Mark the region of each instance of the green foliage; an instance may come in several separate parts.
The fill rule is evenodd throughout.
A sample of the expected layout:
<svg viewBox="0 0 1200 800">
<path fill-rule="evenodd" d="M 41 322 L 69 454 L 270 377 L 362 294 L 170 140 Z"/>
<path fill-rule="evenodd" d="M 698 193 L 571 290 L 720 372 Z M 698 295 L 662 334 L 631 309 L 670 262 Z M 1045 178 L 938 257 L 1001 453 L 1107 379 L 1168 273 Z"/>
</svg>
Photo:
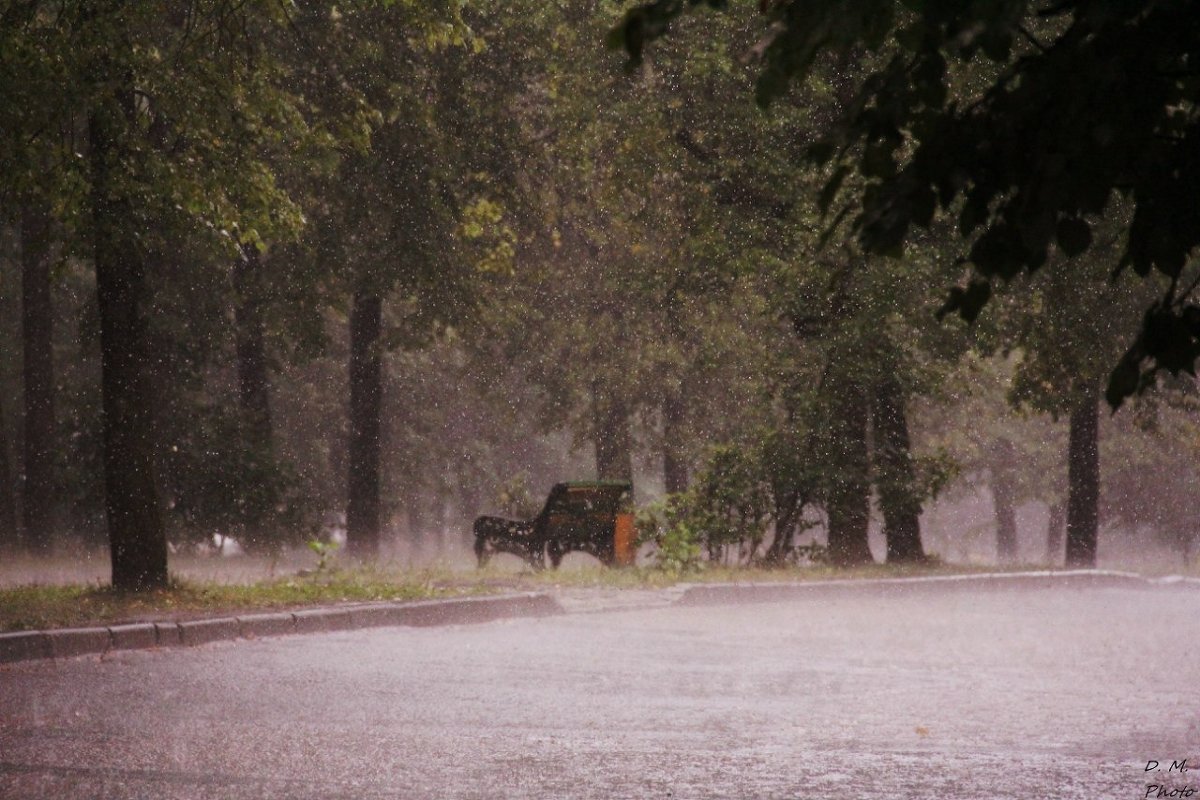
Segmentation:
<svg viewBox="0 0 1200 800">
<path fill-rule="evenodd" d="M 669 496 L 662 503 L 648 508 L 638 522 L 642 539 L 657 546 L 656 561 L 664 569 L 683 571 L 704 553 L 710 562 L 717 562 L 736 547 L 736 563 L 758 563 L 762 546 L 774 528 L 789 540 L 795 533 L 809 527 L 803 516 L 805 508 L 818 498 L 794 485 L 799 475 L 791 470 L 792 458 L 781 462 L 777 436 L 769 436 L 748 446 L 728 444 L 712 446 L 687 491 Z"/>
<path fill-rule="evenodd" d="M 1013 390 L 1024 359 L 1017 353 L 1008 359 L 967 357 L 959 365 L 944 396 L 920 402 L 914 417 L 916 433 L 932 454 L 925 471 L 930 488 L 947 492 L 952 500 L 974 491 L 981 483 L 993 486 L 1001 480 L 1012 484 L 1016 504 L 1036 499 L 1047 504 L 1066 502 L 1065 460 L 1066 432 L 1047 415 L 1038 413 L 1039 406 L 1021 402 L 1017 411 L 1013 408 Z"/>
<path fill-rule="evenodd" d="M 92 252 L 89 128 L 102 118 L 122 155 L 114 163 L 111 192 L 129 209 L 122 233 L 148 272 L 146 365 L 152 350 L 161 430 L 152 430 L 173 536 L 205 536 L 205 528 L 237 529 L 249 545 L 297 543 L 308 511 L 334 503 L 331 476 L 306 469 L 329 453 L 301 452 L 304 464 L 293 463 L 296 447 L 273 448 L 238 418 L 224 369 L 233 359 L 227 333 L 231 308 L 255 307 L 266 329 L 266 365 L 286 392 L 285 366 L 311 360 L 330 345 L 325 326 L 349 288 L 367 283 L 396 295 L 387 343 L 424 343 L 469 306 L 467 284 L 476 271 L 510 269 L 513 243 L 499 206 L 455 172 L 468 146 L 447 131 L 456 104 L 439 96 L 433 68 L 451 48 L 478 53 L 479 43 L 463 20 L 461 3 L 375 2 L 282 4 L 260 0 L 234 5 L 207 1 L 182 5 L 133 2 L 56 7 L 41 2 L 22 3 L 0 13 L 0 223 L 33 198 L 51 208 L 65 258 L 90 259 Z M 99 451 L 98 412 L 71 445 Z M 251 250 L 262 264 L 242 283 L 232 266 Z M 86 500 L 97 505 L 98 483 L 84 474 L 69 474 L 70 481 L 90 484 Z M 97 366 L 87 341 L 80 342 L 84 372 Z M 99 406 L 95 385 L 84 386 L 87 404 Z"/>
<path fill-rule="evenodd" d="M 914 478 L 912 484 L 900 488 L 922 501 L 936 499 L 961 475 L 961 465 L 954 460 L 946 450 L 938 450 L 933 452 L 912 456 Z"/>
<path fill-rule="evenodd" d="M 702 560 L 703 544 L 699 533 L 691 528 L 686 517 L 688 513 L 682 508 L 677 495 L 663 501 L 640 508 L 636 518 L 636 524 L 639 535 L 639 545 L 650 544 L 654 546 L 653 557 L 655 568 L 666 573 L 676 575 L 685 574 L 701 570 L 704 565 Z"/>
<path fill-rule="evenodd" d="M 297 490 L 296 476 L 287 464 L 252 442 L 240 417 L 226 408 L 209 406 L 181 406 L 181 416 L 172 418 L 164 426 L 160 462 L 172 520 L 181 536 L 205 541 L 212 530 L 238 531 L 237 538 L 249 547 L 268 549 L 299 542 L 304 521 L 315 511 Z"/>
<path fill-rule="evenodd" d="M 512 273 L 516 254 L 516 233 L 504 222 L 504 209 L 499 203 L 482 197 L 478 197 L 461 208 L 459 234 L 462 239 L 478 246 L 479 250 L 477 269 L 485 273 Z"/>
<path fill-rule="evenodd" d="M 756 91 L 760 104 L 779 103 L 818 71 L 825 53 L 844 60 L 866 58 L 867 72 L 848 92 L 842 121 L 808 152 L 818 163 L 835 164 L 821 203 L 826 206 L 840 190 L 853 198 L 846 207 L 860 245 L 868 253 L 892 254 L 941 225 L 955 225 L 974 276 L 951 293 L 944 310 L 974 320 L 996 286 L 1041 269 L 1055 250 L 1070 260 L 1104 245 L 1095 230 L 1116 219 L 1124 249 L 1108 266 L 1166 279 L 1159 299 L 1147 308 L 1139 331 L 1109 378 L 1107 398 L 1113 406 L 1150 384 L 1156 371 L 1193 374 L 1200 348 L 1194 253 L 1200 242 L 1200 222 L 1187 198 L 1200 180 L 1200 161 L 1192 156 L 1200 120 L 1192 109 L 1197 80 L 1192 68 L 1200 53 L 1193 11 L 1188 4 L 998 3 L 909 3 L 890 0 L 863 2 L 786 0 L 762 5 L 766 33 L 755 53 L 762 56 Z M 632 8 L 612 33 L 636 61 L 695 0 L 657 0 Z M 843 184 L 847 165 L 852 165 L 862 181 Z M 1084 288 L 1097 279 L 1088 277 L 1074 282 Z"/>
<path fill-rule="evenodd" d="M 712 557 L 727 546 L 737 545 L 743 549 L 745 559 L 750 561 L 767 534 L 767 527 L 774 513 L 774 501 L 760 455 L 737 446 L 719 445 L 710 449 L 704 464 L 683 499 L 684 518 Z"/>
<path fill-rule="evenodd" d="M 316 554 L 318 560 L 313 574 L 320 576 L 327 574 L 330 570 L 331 561 L 340 547 L 336 542 L 328 541 L 324 541 L 314 538 L 307 541 L 307 545 L 310 550 Z"/>
<path fill-rule="evenodd" d="M 416 531 L 464 527 L 494 499 L 504 513 L 530 518 L 552 481 L 592 475 L 594 446 L 609 445 L 640 465 L 671 459 L 673 485 L 688 473 L 692 486 L 652 514 L 660 565 L 680 574 L 739 546 L 738 561 L 820 561 L 823 550 L 791 544 L 839 486 L 852 485 L 911 510 L 940 491 L 1033 465 L 1014 490 L 1020 498 L 1062 499 L 1061 431 L 1042 412 L 1061 414 L 1107 378 L 1112 403 L 1151 384 L 1146 357 L 1172 372 L 1190 369 L 1197 314 L 1188 299 L 1194 265 L 1177 263 L 1191 240 L 1187 147 L 1194 118 L 1185 96 L 1190 42 L 1183 28 L 1143 51 L 1126 45 L 1176 12 L 1154 5 L 1143 17 L 1082 20 L 1073 2 L 1032 20 L 1028 4 L 791 3 L 746 4 L 661 0 L 620 15 L 614 4 L 515 2 L 116 3 L 85 9 L 29 2 L 0 14 L 0 281 L 14 287 L 20 248 L 4 227 L 27 200 L 42 203 L 55 218 L 62 483 L 75 527 L 104 519 L 87 127 L 90 111 L 115 108 L 123 155 L 117 186 L 129 202 L 128 232 L 146 266 L 157 467 L 173 536 L 205 537 L 216 527 L 251 545 L 302 544 L 309 515 L 342 506 L 347 300 L 364 289 L 385 298 L 383 508 L 388 523 Z M 240 410 L 231 322 L 248 307 L 261 316 L 274 436 L 265 446 Z M 891 380 L 897 407 L 919 410 L 916 437 L 885 465 L 868 439 L 871 396 Z M 1186 454 L 1160 441 L 1119 469 L 1126 519 L 1154 519 L 1133 478 L 1170 463 L 1170 486 L 1187 486 Z M 19 394 L 16 292 L 3 291 L 0 384 Z M 612 26 L 637 67 L 622 74 L 596 40 Z M 939 295 L 957 281 L 946 309 L 976 322 L 935 324 Z M 1140 82 L 1152 91 L 1128 108 L 1104 99 Z M 842 423 L 848 399 L 863 400 L 853 425 Z M 1111 267 L 1125 257 L 1133 269 L 1110 283 Z M 1096 35 L 1114 47 L 1111 62 L 1100 59 Z M 1004 356 L 980 369 L 976 353 Z"/>
</svg>

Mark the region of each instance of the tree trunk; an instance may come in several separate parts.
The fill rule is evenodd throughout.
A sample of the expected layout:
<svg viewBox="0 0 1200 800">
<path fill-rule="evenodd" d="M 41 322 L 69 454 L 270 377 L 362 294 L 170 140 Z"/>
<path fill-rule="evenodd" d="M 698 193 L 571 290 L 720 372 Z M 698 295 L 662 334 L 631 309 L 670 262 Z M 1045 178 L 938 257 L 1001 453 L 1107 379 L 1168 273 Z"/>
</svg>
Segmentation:
<svg viewBox="0 0 1200 800">
<path fill-rule="evenodd" d="M 168 582 L 166 541 L 153 472 L 151 431 L 152 417 L 143 368 L 150 355 L 146 350 L 145 287 L 144 263 L 134 233 L 142 223 L 136 219 L 125 186 L 124 165 L 135 158 L 127 146 L 128 122 L 133 112 L 132 92 L 125 88 L 118 96 L 101 102 L 91 111 L 89 126 L 94 259 L 101 346 L 104 481 L 106 514 L 111 548 L 113 586 L 122 590 L 142 590 L 163 586 Z"/>
<path fill-rule="evenodd" d="M 1016 510 L 1018 490 L 1015 473 L 1017 458 L 1016 448 L 1008 439 L 1000 438 L 995 442 L 991 457 L 991 476 L 990 487 L 993 498 L 993 507 L 996 524 L 996 542 L 997 562 L 1004 564 L 1016 562 L 1018 554 L 1018 541 L 1016 521 Z"/>
<path fill-rule="evenodd" d="M 480 487 L 474 480 L 468 480 L 460 479 L 459 492 L 459 500 L 460 506 L 457 520 L 456 537 L 453 541 L 460 545 L 469 546 L 473 543 L 472 530 L 472 523 L 475 517 L 481 514 L 482 507 Z"/>
<path fill-rule="evenodd" d="M 265 345 L 262 294 L 260 285 L 262 268 L 259 251 L 252 243 L 241 246 L 241 256 L 234 265 L 233 280 L 236 298 L 235 317 L 235 344 L 237 367 L 239 409 L 243 434 L 242 445 L 252 464 L 260 467 L 259 474 L 266 475 L 274 461 L 271 411 L 270 406 L 270 380 Z M 261 487 L 245 487 L 241 492 L 240 534 L 248 546 L 259 547 L 271 544 L 273 540 L 264 528 L 269 526 L 276 499 Z"/>
<path fill-rule="evenodd" d="M 432 548 L 435 558 L 442 558 L 445 553 L 445 541 L 448 525 L 447 499 L 440 491 L 435 497 L 432 514 L 435 524 L 433 547 Z"/>
<path fill-rule="evenodd" d="M 867 435 L 868 403 L 865 389 L 858 382 L 834 380 L 830 385 L 830 469 L 831 481 L 826 506 L 828 518 L 828 550 L 831 563 L 837 566 L 854 566 L 873 562 L 868 540 L 870 509 Z"/>
<path fill-rule="evenodd" d="M 682 439 L 685 408 L 683 401 L 679 394 L 672 392 L 663 402 L 663 474 L 666 493 L 677 493 L 686 491 L 688 483 L 687 465 L 682 456 Z"/>
<path fill-rule="evenodd" d="M 1096 564 L 1098 529 L 1099 469 L 1098 438 L 1098 406 L 1095 398 L 1089 396 L 1072 413 L 1070 419 L 1068 465 L 1069 469 L 1068 477 L 1069 485 L 1065 562 L 1068 567 L 1094 568 Z"/>
<path fill-rule="evenodd" d="M 627 409 L 623 400 L 605 387 L 597 385 L 593 392 L 593 404 L 597 473 L 599 480 L 632 480 L 632 452 L 630 426 Z"/>
<path fill-rule="evenodd" d="M 1047 532 L 1047 539 L 1046 562 L 1051 565 L 1057 565 L 1063 561 L 1066 524 L 1066 515 L 1064 506 L 1060 501 L 1050 505 Z"/>
<path fill-rule="evenodd" d="M 761 560 L 764 565 L 783 565 L 792 554 L 795 531 L 802 509 L 802 503 L 795 494 L 782 491 L 777 484 L 774 489 L 775 497 L 773 535 L 771 543 Z"/>
<path fill-rule="evenodd" d="M 235 265 L 233 275 L 238 304 L 235 311 L 237 368 L 240 410 L 248 432 L 249 444 L 266 457 L 270 457 L 272 445 L 272 422 L 270 406 L 270 379 L 266 354 L 261 289 L 261 257 L 254 245 L 243 245 L 242 256 Z"/>
<path fill-rule="evenodd" d="M 407 497 L 406 514 L 406 520 L 408 532 L 408 541 L 410 550 L 414 550 L 418 546 L 426 527 L 425 515 L 421 506 L 421 497 L 420 492 L 410 492 Z"/>
<path fill-rule="evenodd" d="M 996 523 L 996 536 L 997 562 L 1003 564 L 1011 564 L 1017 560 L 1018 546 L 1016 520 L 1015 492 L 1007 472 L 1007 468 L 993 470 L 992 488 L 994 512 Z"/>
<path fill-rule="evenodd" d="M 350 431 L 348 451 L 347 537 L 349 552 L 364 560 L 377 557 L 380 549 L 380 456 L 382 373 L 381 353 L 382 301 L 380 295 L 360 289 L 355 295 L 350 320 L 350 358 L 349 371 L 350 393 Z"/>
<path fill-rule="evenodd" d="M 24 397 L 23 487 L 22 498 L 23 546 L 32 552 L 47 553 L 52 545 L 54 504 L 54 428 L 51 283 L 49 250 L 50 238 L 50 220 L 43 207 L 34 202 L 26 202 L 21 218 L 22 268 L 22 322 Z"/>
<path fill-rule="evenodd" d="M 663 474 L 665 491 L 670 494 L 685 492 L 688 484 L 687 465 L 683 457 L 683 441 L 686 410 L 686 381 L 681 374 L 678 388 L 667 386 L 667 394 L 662 404 L 663 427 Z M 681 347 L 686 340 L 685 328 L 682 321 L 682 310 L 679 297 L 672 288 L 665 305 L 666 322 L 672 339 Z"/>
<path fill-rule="evenodd" d="M 16 547 L 19 543 L 17 527 L 17 517 L 14 487 L 10 465 L 9 441 L 6 420 L 2 403 L 0 403 L 0 551 Z"/>
<path fill-rule="evenodd" d="M 889 377 L 875 387 L 874 422 L 876 468 L 876 483 L 885 523 L 886 561 L 890 563 L 917 563 L 925 560 L 920 529 L 921 498 L 916 493 L 909 432 L 903 398 L 898 383 Z"/>
</svg>

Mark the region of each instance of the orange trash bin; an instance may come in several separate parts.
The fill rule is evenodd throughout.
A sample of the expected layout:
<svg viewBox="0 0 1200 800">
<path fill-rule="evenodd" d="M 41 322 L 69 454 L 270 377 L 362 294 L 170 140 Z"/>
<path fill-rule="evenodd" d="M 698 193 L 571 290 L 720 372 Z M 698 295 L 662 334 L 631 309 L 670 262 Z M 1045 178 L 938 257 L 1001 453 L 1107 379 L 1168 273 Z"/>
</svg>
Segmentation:
<svg viewBox="0 0 1200 800">
<path fill-rule="evenodd" d="M 614 531 L 614 562 L 620 566 L 630 566 L 635 564 L 637 553 L 637 540 L 633 514 L 628 512 L 616 513 Z"/>
</svg>

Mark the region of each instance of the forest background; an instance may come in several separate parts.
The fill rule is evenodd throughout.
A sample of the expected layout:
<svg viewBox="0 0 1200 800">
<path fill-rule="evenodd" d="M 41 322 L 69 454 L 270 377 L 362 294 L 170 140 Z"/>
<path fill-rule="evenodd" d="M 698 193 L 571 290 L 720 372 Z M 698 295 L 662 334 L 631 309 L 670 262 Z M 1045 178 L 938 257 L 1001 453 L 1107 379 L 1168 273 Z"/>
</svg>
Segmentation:
<svg viewBox="0 0 1200 800">
<path fill-rule="evenodd" d="M 428 558 L 460 551 L 477 513 L 532 514 L 551 483 L 566 479 L 631 479 L 660 562 L 686 569 L 705 559 L 760 563 L 975 560 L 1083 565 L 1147 557 L 1194 560 L 1200 435 L 1194 377 L 1162 375 L 1114 414 L 1101 398 L 1170 276 L 1115 273 L 1132 211 L 1118 196 L 1091 217 L 1086 241 L 1068 224 L 1039 268 L 1002 275 L 972 324 L 938 315 L 952 286 L 978 287 L 954 226 L 927 225 L 903 250 L 880 255 L 837 216 L 833 192 L 869 190 L 874 174 L 812 158 L 812 149 L 855 115 L 862 82 L 890 62 L 887 45 L 820 54 L 760 108 L 765 17 L 754 5 L 686 15 L 634 65 L 603 43 L 628 10 L 613 2 L 152 2 L 21 2 L 0 10 L 0 550 L 12 554 L 110 550 L 114 585 L 138 589 L 165 583 L 170 552 L 227 532 L 252 551 L 273 552 L 313 539 L 343 510 L 353 555 Z M 968 62 L 942 79 L 950 96 L 968 101 L 992 75 Z M 1013 63 L 1034 40 L 995 57 Z"/>
</svg>

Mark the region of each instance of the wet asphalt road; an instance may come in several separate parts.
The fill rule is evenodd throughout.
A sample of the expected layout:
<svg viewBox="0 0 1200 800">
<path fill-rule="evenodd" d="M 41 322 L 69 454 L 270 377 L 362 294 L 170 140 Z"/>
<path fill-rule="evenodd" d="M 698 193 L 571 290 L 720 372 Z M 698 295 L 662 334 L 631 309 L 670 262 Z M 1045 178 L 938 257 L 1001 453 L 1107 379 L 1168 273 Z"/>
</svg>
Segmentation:
<svg viewBox="0 0 1200 800">
<path fill-rule="evenodd" d="M 573 798 L 743 798 L 1144 798 L 1148 783 L 1200 787 L 1200 591 L 1095 588 L 1073 590 L 925 592 L 896 597 L 874 593 L 755 605 L 619 611 L 436 629 L 388 629 L 272 639 L 13 666 L 0 670 L 0 798 Z M 1165 766 L 1185 757 L 1195 770 L 1168 778 Z M 1150 759 L 1164 768 L 1145 774 Z"/>
</svg>

